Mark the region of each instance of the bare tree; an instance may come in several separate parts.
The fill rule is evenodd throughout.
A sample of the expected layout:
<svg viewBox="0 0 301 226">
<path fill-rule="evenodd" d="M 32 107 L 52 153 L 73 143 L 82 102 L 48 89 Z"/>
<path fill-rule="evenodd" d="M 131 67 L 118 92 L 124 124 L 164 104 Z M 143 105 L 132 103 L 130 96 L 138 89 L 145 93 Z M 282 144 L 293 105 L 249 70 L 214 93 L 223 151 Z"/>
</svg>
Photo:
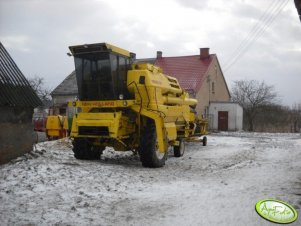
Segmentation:
<svg viewBox="0 0 301 226">
<path fill-rule="evenodd" d="M 234 84 L 231 95 L 233 101 L 239 103 L 243 108 L 245 113 L 246 119 L 248 122 L 250 131 L 254 131 L 254 119 L 259 111 L 261 106 L 273 104 L 276 102 L 277 94 L 274 90 L 274 86 L 267 85 L 264 81 L 260 82 L 255 80 L 239 80 L 234 82 Z"/>
<path fill-rule="evenodd" d="M 35 76 L 33 78 L 29 78 L 28 80 L 32 88 L 37 94 L 39 97 L 43 102 L 43 103 L 48 102 L 51 100 L 51 95 L 50 97 L 51 90 L 50 88 L 46 88 L 45 86 L 44 79 L 43 77 Z"/>
<path fill-rule="evenodd" d="M 297 104 L 294 104 L 291 110 L 291 115 L 293 123 L 292 133 L 293 132 L 298 132 L 300 131 L 301 123 L 301 103 Z"/>
</svg>

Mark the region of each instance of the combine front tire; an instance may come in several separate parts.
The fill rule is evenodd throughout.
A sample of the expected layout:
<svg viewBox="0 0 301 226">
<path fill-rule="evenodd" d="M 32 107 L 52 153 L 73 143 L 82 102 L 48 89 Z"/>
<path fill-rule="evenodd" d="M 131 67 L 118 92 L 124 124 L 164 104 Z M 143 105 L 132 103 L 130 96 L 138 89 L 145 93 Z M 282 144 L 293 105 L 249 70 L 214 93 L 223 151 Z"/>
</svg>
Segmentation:
<svg viewBox="0 0 301 226">
<path fill-rule="evenodd" d="M 85 139 L 75 138 L 73 142 L 73 149 L 74 155 L 76 159 L 87 160 L 99 160 L 100 158 L 100 156 L 105 148 L 104 147 L 96 146 L 91 145 L 89 141 Z"/>
<path fill-rule="evenodd" d="M 142 130 L 140 141 L 139 153 L 141 162 L 144 167 L 156 168 L 161 167 L 165 165 L 165 161 L 167 156 L 167 152 L 163 153 L 162 154 L 159 150 L 157 139 L 156 127 L 154 122 L 153 121 L 149 121 L 149 123 L 147 127 Z"/>
</svg>

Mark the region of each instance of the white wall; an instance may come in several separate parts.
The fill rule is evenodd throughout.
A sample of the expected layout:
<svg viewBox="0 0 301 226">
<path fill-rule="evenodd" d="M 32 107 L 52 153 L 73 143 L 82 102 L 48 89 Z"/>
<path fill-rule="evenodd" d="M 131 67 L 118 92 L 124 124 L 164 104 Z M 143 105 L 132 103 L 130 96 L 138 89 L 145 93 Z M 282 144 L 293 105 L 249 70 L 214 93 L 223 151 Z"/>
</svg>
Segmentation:
<svg viewBox="0 0 301 226">
<path fill-rule="evenodd" d="M 237 106 L 236 109 L 237 110 L 236 115 L 236 125 L 237 129 L 235 130 L 239 130 L 239 131 L 243 129 L 243 109 L 239 104 L 235 105 Z"/>
<path fill-rule="evenodd" d="M 70 101 L 74 101 L 76 97 L 77 96 L 71 95 L 66 96 L 68 95 L 64 96 L 53 96 L 52 99 L 53 103 L 55 106 L 59 106 L 63 104 L 67 104 Z"/>
<path fill-rule="evenodd" d="M 218 130 L 218 112 L 221 111 L 227 111 L 228 113 L 228 129 L 229 131 L 233 131 L 242 130 L 243 122 L 243 110 L 241 106 L 239 104 L 230 102 L 211 102 L 209 108 L 209 114 L 211 115 L 212 119 L 211 126 L 212 124 L 212 130 Z"/>
<path fill-rule="evenodd" d="M 72 95 L 64 96 L 54 95 L 53 97 L 52 95 L 53 107 L 53 114 L 59 114 L 61 108 L 66 108 L 66 114 L 69 116 L 74 114 L 74 112 L 73 108 L 69 108 L 67 107 L 67 103 L 70 101 L 74 101 L 76 98 L 76 96 Z"/>
</svg>

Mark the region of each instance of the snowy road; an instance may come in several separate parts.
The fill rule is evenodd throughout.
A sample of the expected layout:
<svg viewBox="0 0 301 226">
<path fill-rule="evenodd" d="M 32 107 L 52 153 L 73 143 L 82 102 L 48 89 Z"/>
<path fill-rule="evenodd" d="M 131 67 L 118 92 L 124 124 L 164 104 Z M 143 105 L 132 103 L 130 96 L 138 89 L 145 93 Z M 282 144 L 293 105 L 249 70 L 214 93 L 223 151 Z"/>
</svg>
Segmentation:
<svg viewBox="0 0 301 226">
<path fill-rule="evenodd" d="M 187 143 L 184 158 L 174 158 L 171 152 L 164 168 L 154 169 L 142 168 L 139 158 L 130 152 L 124 153 L 117 152 L 107 149 L 101 161 L 82 161 L 74 159 L 70 142 L 65 140 L 46 142 L 38 144 L 37 151 L 12 163 L 0 166 L 0 225 L 232 225 L 276 225 L 261 218 L 255 211 L 255 205 L 257 201 L 267 198 L 276 198 L 287 202 L 294 206 L 299 214 L 301 209 L 301 138 L 300 134 L 221 133 L 208 136 L 208 146 L 204 147 L 196 143 Z M 301 225 L 300 215 L 296 222 L 290 225 Z"/>
</svg>

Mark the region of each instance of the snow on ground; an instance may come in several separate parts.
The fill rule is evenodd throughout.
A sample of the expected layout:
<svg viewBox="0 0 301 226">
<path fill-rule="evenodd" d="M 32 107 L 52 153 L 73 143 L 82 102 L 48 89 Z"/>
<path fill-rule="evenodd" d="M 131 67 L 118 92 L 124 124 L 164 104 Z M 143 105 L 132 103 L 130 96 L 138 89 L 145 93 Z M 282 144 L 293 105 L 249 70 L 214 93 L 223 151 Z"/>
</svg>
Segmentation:
<svg viewBox="0 0 301 226">
<path fill-rule="evenodd" d="M 138 157 L 129 152 L 115 152 L 107 148 L 100 161 L 87 161 L 77 160 L 73 157 L 71 142 L 67 139 L 41 143 L 37 145 L 35 151 L 7 164 L 0 166 L 0 225 L 232 225 L 275 225 L 263 219 L 255 212 L 255 205 L 257 201 L 267 198 L 276 198 L 292 204 L 300 215 L 301 204 L 301 134 L 230 133 L 220 133 L 208 135 L 208 146 L 204 147 L 199 143 L 186 143 L 185 155 L 181 158 L 174 158 L 171 152 L 164 168 L 155 169 L 143 168 Z M 301 225 L 300 217 L 292 225 Z"/>
</svg>

